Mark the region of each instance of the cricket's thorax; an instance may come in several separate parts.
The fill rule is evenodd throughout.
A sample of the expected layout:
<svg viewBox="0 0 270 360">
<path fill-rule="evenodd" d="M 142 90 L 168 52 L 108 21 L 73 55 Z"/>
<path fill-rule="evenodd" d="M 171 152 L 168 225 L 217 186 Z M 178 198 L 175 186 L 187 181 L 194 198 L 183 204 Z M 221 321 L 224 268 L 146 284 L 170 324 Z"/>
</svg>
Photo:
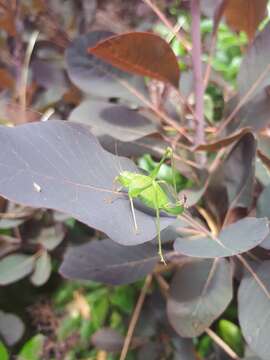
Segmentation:
<svg viewBox="0 0 270 360">
<path fill-rule="evenodd" d="M 131 196 L 135 197 L 144 189 L 152 185 L 152 180 L 153 179 L 148 176 L 128 171 L 123 171 L 116 177 L 116 181 L 120 183 L 124 188 L 127 188 Z"/>
<path fill-rule="evenodd" d="M 128 188 L 131 182 L 133 177 L 134 177 L 134 173 L 127 171 L 122 171 L 117 177 L 116 175 L 115 181 L 116 181 L 125 188 Z"/>
</svg>

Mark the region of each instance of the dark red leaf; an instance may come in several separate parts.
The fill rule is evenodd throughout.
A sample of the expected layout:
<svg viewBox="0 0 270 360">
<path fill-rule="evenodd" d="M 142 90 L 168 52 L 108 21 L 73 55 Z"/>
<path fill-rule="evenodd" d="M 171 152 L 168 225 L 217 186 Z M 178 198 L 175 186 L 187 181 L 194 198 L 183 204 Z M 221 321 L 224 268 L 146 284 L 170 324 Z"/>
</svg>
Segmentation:
<svg viewBox="0 0 270 360">
<path fill-rule="evenodd" d="M 249 40 L 252 40 L 255 34 L 259 24 L 264 18 L 266 14 L 267 4 L 267 0 L 259 0 L 255 1 L 251 0 L 229 0 L 226 7 L 225 12 L 226 21 L 231 28 L 237 31 L 244 31 L 247 33 Z"/>
<path fill-rule="evenodd" d="M 161 81 L 170 83 L 176 87 L 178 87 L 180 73 L 177 59 L 169 45 L 166 41 L 159 36 L 148 32 L 130 32 L 124 34 L 113 36 L 100 42 L 95 46 L 91 48 L 88 48 L 88 52 L 125 71 L 144 76 L 147 76 Z"/>
</svg>

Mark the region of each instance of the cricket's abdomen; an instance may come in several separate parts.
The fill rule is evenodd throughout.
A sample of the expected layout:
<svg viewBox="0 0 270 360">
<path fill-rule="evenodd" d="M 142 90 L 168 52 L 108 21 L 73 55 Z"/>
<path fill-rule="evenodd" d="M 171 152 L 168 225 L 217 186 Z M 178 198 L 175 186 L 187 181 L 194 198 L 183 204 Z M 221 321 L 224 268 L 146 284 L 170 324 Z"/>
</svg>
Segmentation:
<svg viewBox="0 0 270 360">
<path fill-rule="evenodd" d="M 168 203 L 161 209 L 168 213 L 172 215 L 179 215 L 184 212 L 184 207 L 183 205 L 173 204 Z"/>
<path fill-rule="evenodd" d="M 139 198 L 145 205 L 153 209 L 160 209 L 164 207 L 168 202 L 168 198 L 165 192 L 156 182 L 152 180 L 151 186 L 140 193 Z"/>
</svg>

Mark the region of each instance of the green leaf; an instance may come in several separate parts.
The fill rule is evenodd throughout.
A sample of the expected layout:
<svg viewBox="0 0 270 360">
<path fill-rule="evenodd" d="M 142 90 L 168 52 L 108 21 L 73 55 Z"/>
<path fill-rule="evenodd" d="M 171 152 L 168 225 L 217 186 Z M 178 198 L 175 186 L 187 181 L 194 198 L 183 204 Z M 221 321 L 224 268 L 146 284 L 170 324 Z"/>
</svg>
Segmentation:
<svg viewBox="0 0 270 360">
<path fill-rule="evenodd" d="M 42 353 L 43 345 L 45 338 L 43 335 L 39 334 L 33 337 L 25 343 L 21 351 L 20 351 L 18 360 L 42 360 Z"/>
<path fill-rule="evenodd" d="M 54 303 L 57 307 L 61 307 L 65 305 L 67 303 L 73 300 L 73 293 L 76 288 L 74 283 L 64 283 L 64 285 L 58 289 L 57 290 L 54 295 L 53 298 Z"/>
<path fill-rule="evenodd" d="M 70 317 L 65 318 L 60 325 L 58 332 L 58 336 L 60 340 L 64 340 L 66 338 L 74 332 L 79 330 L 80 329 L 81 321 L 81 317 L 77 315 L 76 316 Z"/>
<path fill-rule="evenodd" d="M 207 94 L 205 94 L 204 97 L 204 114 L 207 119 L 208 119 L 210 123 L 213 123 L 214 117 L 214 104 L 212 98 Z"/>
<path fill-rule="evenodd" d="M 112 329 L 121 330 L 123 329 L 123 324 L 124 326 L 123 319 L 120 313 L 116 311 L 113 311 L 110 318 L 110 326 Z"/>
<path fill-rule="evenodd" d="M 213 348 L 213 342 L 211 338 L 207 335 L 205 335 L 201 337 L 197 346 L 197 351 L 199 355 L 203 358 L 208 357 Z"/>
<path fill-rule="evenodd" d="M 96 330 L 94 327 L 93 323 L 88 319 L 83 319 L 81 324 L 80 333 L 81 339 L 88 342 L 90 338 Z"/>
<path fill-rule="evenodd" d="M 108 296 L 108 289 L 106 287 L 102 287 L 97 289 L 96 290 L 89 293 L 86 297 L 87 301 L 89 302 L 92 307 L 96 301 L 98 301 L 103 298 Z"/>
<path fill-rule="evenodd" d="M 36 260 L 35 269 L 31 277 L 31 281 L 34 285 L 39 286 L 40 286 L 46 283 L 50 276 L 51 272 L 51 260 L 50 256 L 47 251 L 43 251 L 39 258 Z"/>
<path fill-rule="evenodd" d="M 122 286 L 116 288 L 110 298 L 111 303 L 116 306 L 125 313 L 130 314 L 134 308 L 135 292 L 132 286 Z"/>
<path fill-rule="evenodd" d="M 9 360 L 9 357 L 7 349 L 4 344 L 0 341 L 0 359 L 3 360 Z"/>
<path fill-rule="evenodd" d="M 96 330 L 103 326 L 105 322 L 107 315 L 109 311 L 109 301 L 107 297 L 104 297 L 96 301 L 92 307 L 92 322 Z"/>
<path fill-rule="evenodd" d="M 13 254 L 15 255 L 10 255 L 6 257 L 0 261 L 0 285 L 6 285 L 19 280 L 26 276 L 32 272 L 36 257 L 22 254 Z"/>
<path fill-rule="evenodd" d="M 239 327 L 232 322 L 228 320 L 224 319 L 221 319 L 220 321 L 219 319 L 217 331 L 219 335 L 241 358 L 244 354 L 244 343 L 242 335 L 240 330 Z"/>
</svg>

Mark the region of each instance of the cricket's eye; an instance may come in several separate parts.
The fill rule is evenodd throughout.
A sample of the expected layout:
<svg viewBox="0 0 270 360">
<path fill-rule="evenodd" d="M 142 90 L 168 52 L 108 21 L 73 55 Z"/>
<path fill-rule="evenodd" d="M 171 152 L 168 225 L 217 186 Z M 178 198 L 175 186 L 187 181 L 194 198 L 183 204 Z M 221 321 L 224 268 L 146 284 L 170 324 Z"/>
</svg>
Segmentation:
<svg viewBox="0 0 270 360">
<path fill-rule="evenodd" d="M 166 152 L 166 156 L 171 157 L 173 152 L 172 153 L 172 148 L 171 147 L 167 147 Z"/>
</svg>

